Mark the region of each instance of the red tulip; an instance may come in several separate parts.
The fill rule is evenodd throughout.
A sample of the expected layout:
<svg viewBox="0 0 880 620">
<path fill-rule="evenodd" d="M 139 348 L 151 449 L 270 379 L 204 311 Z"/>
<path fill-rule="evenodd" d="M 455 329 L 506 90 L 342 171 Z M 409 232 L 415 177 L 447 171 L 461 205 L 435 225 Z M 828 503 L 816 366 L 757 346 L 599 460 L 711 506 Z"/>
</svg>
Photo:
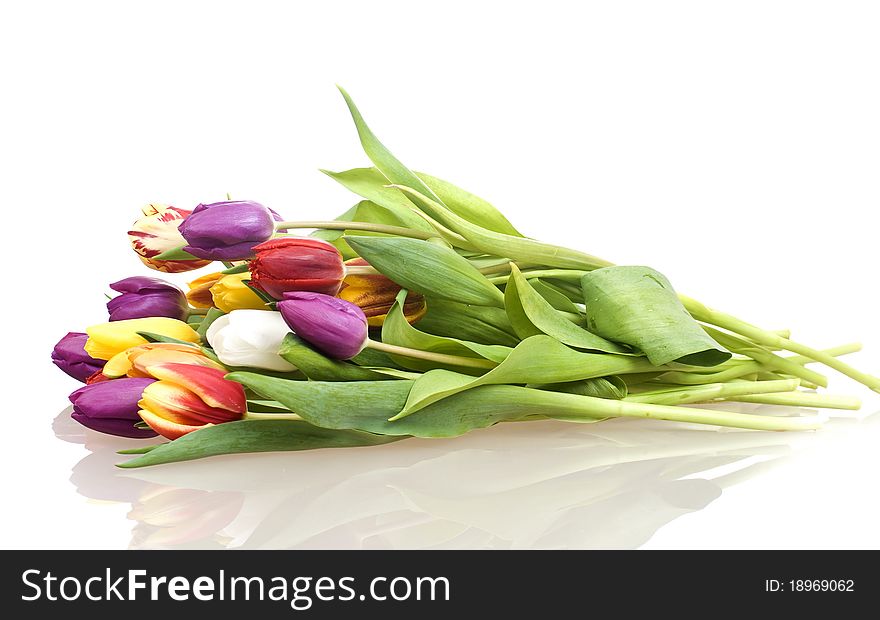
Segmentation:
<svg viewBox="0 0 880 620">
<path fill-rule="evenodd" d="M 256 257 L 250 264 L 253 285 L 275 298 L 280 300 L 285 292 L 306 291 L 334 295 L 338 292 L 345 274 L 344 266 L 341 254 L 332 244 L 319 239 L 298 237 L 282 237 L 273 239 L 255 246 Z"/>
</svg>

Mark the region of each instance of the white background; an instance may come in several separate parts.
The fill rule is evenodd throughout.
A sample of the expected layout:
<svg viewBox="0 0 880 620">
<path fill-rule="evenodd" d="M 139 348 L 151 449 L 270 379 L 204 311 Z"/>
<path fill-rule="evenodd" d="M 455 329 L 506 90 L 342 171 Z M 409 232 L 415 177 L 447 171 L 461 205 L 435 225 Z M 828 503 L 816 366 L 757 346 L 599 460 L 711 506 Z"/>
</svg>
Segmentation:
<svg viewBox="0 0 880 620">
<path fill-rule="evenodd" d="M 76 384 L 48 363 L 51 347 L 65 332 L 103 321 L 106 283 L 146 272 L 128 246 L 124 232 L 147 201 L 187 207 L 232 196 L 257 200 L 293 219 L 330 219 L 356 200 L 317 171 L 367 165 L 335 83 L 346 86 L 381 139 L 411 167 L 441 176 L 489 199 L 530 236 L 579 248 L 619 263 L 647 263 L 666 273 L 678 288 L 768 328 L 790 327 L 798 338 L 822 347 L 861 339 L 869 352 L 851 359 L 880 373 L 877 272 L 880 141 L 880 8 L 874 2 L 436 2 L 86 2 L 5 2 L 0 9 L 0 207 L 5 258 L 3 312 L 3 504 L 0 547 L 125 547 L 132 543 L 130 501 L 86 499 L 68 480 L 71 468 L 89 452 L 55 437 L 50 426 Z M 727 489 L 705 508 L 673 520 L 648 539 L 647 547 L 880 547 L 877 425 L 848 423 L 826 434 L 780 466 Z M 298 485 L 311 476 L 309 456 L 291 455 L 271 465 Z M 491 429 L 464 444 L 434 443 L 438 454 L 462 444 L 479 450 L 505 436 Z M 834 387 L 864 397 L 867 413 L 880 408 L 867 390 L 844 380 Z M 592 538 L 591 546 L 634 546 L 644 540 Z M 614 515 L 623 531 L 642 507 Z M 666 437 L 647 435 L 636 442 L 656 449 Z M 588 530 L 603 514 L 577 516 Z M 545 502 L 524 490 L 521 505 Z M 602 429 L 614 439 L 620 424 Z M 563 538 L 556 546 L 587 544 Z M 697 450 L 712 455 L 711 440 Z"/>
</svg>

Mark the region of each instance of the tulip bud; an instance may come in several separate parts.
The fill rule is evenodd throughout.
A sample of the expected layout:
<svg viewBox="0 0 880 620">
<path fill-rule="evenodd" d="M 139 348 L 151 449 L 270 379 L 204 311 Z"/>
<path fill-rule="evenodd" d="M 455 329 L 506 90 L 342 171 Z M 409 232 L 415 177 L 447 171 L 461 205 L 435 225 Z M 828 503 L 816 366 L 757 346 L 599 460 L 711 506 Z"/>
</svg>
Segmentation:
<svg viewBox="0 0 880 620">
<path fill-rule="evenodd" d="M 277 307 L 289 327 L 300 337 L 331 358 L 340 359 L 350 359 L 362 351 L 367 342 L 368 336 L 367 319 L 362 310 L 348 301 L 320 293 L 310 292 L 289 292 L 284 294 L 284 300 L 277 302 Z"/>
<path fill-rule="evenodd" d="M 140 400 L 144 391 L 155 380 L 144 378 L 126 378 L 108 382 L 101 382 L 83 386 L 71 394 L 69 398 L 73 406 L 72 418 L 87 428 L 107 434 L 132 438 L 149 438 L 157 435 L 153 430 L 135 428 L 135 424 L 141 420 L 138 414 Z"/>
<path fill-rule="evenodd" d="M 128 232 L 129 241 L 143 263 L 152 269 L 169 273 L 184 272 L 200 268 L 211 262 L 204 260 L 156 260 L 155 257 L 166 251 L 178 248 L 187 242 L 178 230 L 179 225 L 190 215 L 191 211 L 161 204 L 149 204 L 142 208 L 144 216 L 136 221 Z"/>
<path fill-rule="evenodd" d="M 337 296 L 356 305 L 363 310 L 370 327 L 379 327 L 383 325 L 385 318 L 393 305 L 402 287 L 395 283 L 385 275 L 379 274 L 353 274 L 345 277 L 343 281 L 342 287 Z M 404 316 L 411 325 L 426 314 L 427 308 L 425 298 L 420 294 L 413 292 L 408 292 L 403 307 Z M 345 265 L 360 266 L 368 265 L 367 261 L 361 258 L 357 258 L 346 261 Z"/>
<path fill-rule="evenodd" d="M 279 312 L 242 309 L 233 311 L 215 320 L 207 331 L 206 337 L 215 354 L 225 365 L 258 368 L 276 371 L 291 372 L 297 368 L 279 356 L 279 351 L 283 340 L 290 330 Z"/>
<path fill-rule="evenodd" d="M 246 396 L 241 384 L 224 379 L 226 371 L 207 367 L 173 363 L 165 363 L 151 367 L 150 372 L 158 381 L 147 386 L 139 403 L 141 418 L 154 430 L 163 436 L 172 440 L 202 427 L 241 419 L 246 412 Z"/>
<path fill-rule="evenodd" d="M 222 370 L 224 367 L 206 356 L 199 347 L 170 343 L 149 343 L 130 348 L 115 355 L 105 364 L 102 374 L 108 378 L 113 378 L 125 376 L 134 377 L 151 377 L 150 368 L 158 364 L 173 363 L 203 366 Z"/>
<path fill-rule="evenodd" d="M 194 307 L 199 308 L 210 308 L 214 306 L 212 294 L 210 289 L 218 280 L 225 276 L 220 272 L 214 272 L 202 276 L 192 281 L 188 284 L 189 290 L 186 294 L 187 301 Z"/>
<path fill-rule="evenodd" d="M 256 258 L 251 262 L 250 268 L 254 285 L 276 299 L 281 299 L 285 292 L 298 291 L 310 291 L 333 295 L 339 291 L 344 275 L 344 266 L 341 254 L 332 244 L 319 239 L 299 237 L 281 237 L 263 243 L 255 247 Z"/>
<path fill-rule="evenodd" d="M 188 243 L 183 249 L 196 257 L 213 260 L 228 261 L 253 258 L 253 247 L 271 238 L 275 231 L 273 212 L 261 204 L 251 201 L 224 201 L 215 203 L 198 205 L 180 226 L 180 232 Z"/>
<path fill-rule="evenodd" d="M 242 273 L 225 275 L 216 282 L 210 289 L 214 305 L 223 312 L 229 312 L 240 309 L 270 310 L 265 301 L 243 282 L 251 279 L 251 274 L 247 272 Z"/>
<path fill-rule="evenodd" d="M 189 311 L 185 296 L 178 287 L 157 278 L 137 276 L 127 278 L 111 284 L 110 288 L 122 294 L 110 300 L 107 304 L 108 311 L 110 315 L 110 321 L 116 321 L 130 319 L 156 317 L 167 317 L 181 320 L 185 320 Z"/>
<path fill-rule="evenodd" d="M 78 381 L 85 382 L 89 377 L 103 368 L 103 361 L 92 357 L 85 351 L 84 347 L 88 339 L 88 334 L 76 332 L 68 332 L 55 346 L 52 352 L 51 357 L 54 364 L 67 374 Z"/>
<path fill-rule="evenodd" d="M 88 339 L 84 347 L 86 352 L 94 358 L 106 360 L 131 347 L 146 344 L 147 340 L 138 334 L 138 332 L 148 332 L 188 342 L 196 343 L 200 342 L 199 335 L 188 324 L 175 319 L 164 317 L 131 319 L 104 323 L 87 328 Z"/>
</svg>

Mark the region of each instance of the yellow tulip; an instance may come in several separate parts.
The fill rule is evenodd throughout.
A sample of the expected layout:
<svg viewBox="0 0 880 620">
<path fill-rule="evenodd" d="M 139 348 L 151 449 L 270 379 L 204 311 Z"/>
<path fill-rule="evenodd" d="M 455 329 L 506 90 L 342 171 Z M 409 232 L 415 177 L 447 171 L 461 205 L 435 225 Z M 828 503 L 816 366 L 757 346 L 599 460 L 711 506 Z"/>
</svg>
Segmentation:
<svg viewBox="0 0 880 620">
<path fill-rule="evenodd" d="M 225 276 L 220 272 L 215 272 L 204 275 L 189 283 L 189 290 L 186 294 L 187 299 L 192 306 L 198 308 L 211 308 L 214 304 L 210 288 Z"/>
<path fill-rule="evenodd" d="M 84 347 L 85 351 L 93 358 L 107 360 L 126 349 L 147 343 L 146 339 L 141 336 L 136 332 L 149 332 L 188 342 L 196 343 L 201 342 L 198 334 L 185 322 L 170 318 L 162 317 L 123 320 L 104 323 L 87 328 L 86 332 L 89 337 Z"/>
<path fill-rule="evenodd" d="M 249 272 L 231 274 L 221 277 L 210 289 L 215 307 L 227 313 L 237 309 L 271 310 L 264 301 L 253 291 L 244 284 L 244 280 L 250 280 L 251 276 Z"/>
</svg>

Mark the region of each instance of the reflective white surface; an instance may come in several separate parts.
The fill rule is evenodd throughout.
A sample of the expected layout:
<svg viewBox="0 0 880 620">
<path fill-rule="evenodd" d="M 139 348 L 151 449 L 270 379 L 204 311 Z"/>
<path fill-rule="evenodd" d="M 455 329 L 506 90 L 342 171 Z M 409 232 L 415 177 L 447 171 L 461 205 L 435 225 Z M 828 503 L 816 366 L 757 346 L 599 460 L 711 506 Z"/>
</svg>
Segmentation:
<svg viewBox="0 0 880 620">
<path fill-rule="evenodd" d="M 508 423 L 451 440 L 411 440 L 380 447 L 232 456 L 133 470 L 120 470 L 113 465 L 126 459 L 115 452 L 133 442 L 99 435 L 72 422 L 66 409 L 54 420 L 53 431 L 62 440 L 85 445 L 85 456 L 74 465 L 70 480 L 78 493 L 90 499 L 123 504 L 132 527 L 128 548 L 322 548 L 409 549 L 636 548 L 646 544 L 659 529 L 687 514 L 702 511 L 735 485 L 746 485 L 777 467 L 791 466 L 792 455 L 814 455 L 857 434 L 880 437 L 880 415 L 837 418 L 822 433 L 776 433 L 724 430 L 651 421 L 620 420 L 584 425 L 549 422 Z M 755 410 L 753 405 L 733 405 L 744 410 Z"/>
<path fill-rule="evenodd" d="M 64 441 L 52 434 L 52 420 L 78 385 L 51 366 L 48 354 L 59 337 L 105 320 L 107 284 L 132 275 L 151 275 L 131 251 L 124 233 L 146 202 L 163 202 L 186 208 L 225 197 L 258 200 L 290 219 L 333 219 L 358 199 L 316 170 L 368 166 L 334 82 L 345 85 L 380 138 L 409 166 L 447 179 L 493 202 L 527 235 L 623 263 L 651 265 L 669 277 L 677 289 L 762 327 L 791 330 L 798 340 L 823 348 L 862 340 L 866 353 L 851 356 L 858 368 L 880 374 L 876 237 L 880 228 L 880 79 L 880 4 L 780 2 L 586 2 L 498 3 L 449 0 L 438 6 L 402 0 L 261 3 L 153 0 L 147 12 L 133 2 L 0 2 L 2 77 L 0 132 L 6 288 L 0 309 L 3 442 L 0 446 L 0 548 L 124 548 L 130 546 L 583 546 L 665 548 L 880 547 L 880 424 L 837 419 L 822 432 L 805 435 L 718 432 L 631 421 L 577 427 L 559 424 L 505 425 L 450 441 L 405 441 L 379 448 L 223 458 L 137 471 L 116 470 L 118 442 L 58 422 Z M 865 397 L 865 414 L 880 409 L 867 390 L 843 380 L 830 391 Z M 182 287 L 201 272 L 166 276 Z"/>
</svg>

